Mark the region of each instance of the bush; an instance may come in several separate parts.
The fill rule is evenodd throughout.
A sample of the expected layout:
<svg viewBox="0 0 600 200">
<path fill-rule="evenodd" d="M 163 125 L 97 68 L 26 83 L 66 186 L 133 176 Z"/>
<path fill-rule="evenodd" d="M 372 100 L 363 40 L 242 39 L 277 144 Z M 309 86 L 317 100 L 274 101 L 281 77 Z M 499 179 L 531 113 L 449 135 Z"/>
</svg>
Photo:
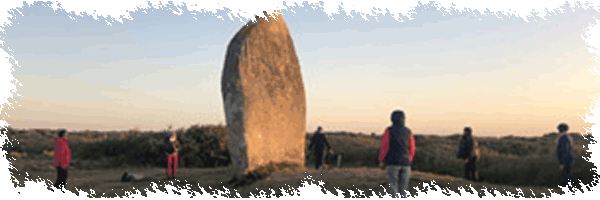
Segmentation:
<svg viewBox="0 0 600 200">
<path fill-rule="evenodd" d="M 83 160 L 104 157 L 111 158 L 113 166 L 130 165 L 137 165 L 166 167 L 166 157 L 163 151 L 165 144 L 165 140 L 168 134 L 165 130 L 160 132 L 115 134 L 108 139 L 95 142 L 79 142 L 71 144 L 71 149 L 80 148 L 79 152 L 72 151 L 74 158 Z M 201 126 L 195 125 L 185 130 L 181 129 L 176 131 L 178 140 L 180 144 L 180 150 L 178 158 L 178 165 L 186 167 L 209 167 L 226 166 L 230 163 L 230 159 L 225 147 L 227 137 L 224 126 Z"/>
<path fill-rule="evenodd" d="M 210 167 L 227 166 L 231 162 L 229 154 L 226 147 L 227 139 L 226 128 L 223 126 L 202 126 L 194 125 L 183 132 L 183 134 L 178 133 L 178 137 L 181 147 L 179 159 L 183 162 L 182 164 L 187 167 Z"/>
</svg>

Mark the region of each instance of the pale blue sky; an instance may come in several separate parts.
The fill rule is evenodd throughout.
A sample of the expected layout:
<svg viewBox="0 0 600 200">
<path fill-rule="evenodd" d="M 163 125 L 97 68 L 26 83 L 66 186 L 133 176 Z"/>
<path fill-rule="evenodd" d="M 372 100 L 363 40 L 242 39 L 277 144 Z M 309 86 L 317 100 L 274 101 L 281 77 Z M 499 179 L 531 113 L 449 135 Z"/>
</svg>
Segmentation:
<svg viewBox="0 0 600 200">
<path fill-rule="evenodd" d="M 584 131 L 582 127 L 587 126 L 577 114 L 584 115 L 600 88 L 596 76 L 587 70 L 597 65 L 582 38 L 583 29 L 600 17 L 600 12 L 592 9 L 574 8 L 545 18 L 530 18 L 528 22 L 515 16 L 481 16 L 482 11 L 455 13 L 445 16 L 434 7 L 424 5 L 417 8 L 412 20 L 397 21 L 389 15 L 366 20 L 353 13 L 357 17 L 344 19 L 347 13 L 342 11 L 331 20 L 322 9 L 313 10 L 310 6 L 298 5 L 282 11 L 293 38 L 300 62 L 307 95 L 307 129 L 312 132 L 319 124 L 329 130 L 343 130 L 357 132 L 381 132 L 389 123 L 389 113 L 398 107 L 408 112 L 408 124 L 416 133 L 443 134 L 458 132 L 466 125 L 472 125 L 483 134 L 492 135 L 514 134 L 519 135 L 535 135 L 554 130 L 558 122 L 565 121 L 573 125 L 574 131 Z M 197 123 L 210 124 L 225 122 L 219 85 L 227 43 L 248 19 L 229 19 L 223 10 L 215 14 L 184 11 L 182 15 L 176 15 L 170 10 L 152 8 L 131 13 L 133 21 L 125 19 L 123 24 L 114 21 L 110 27 L 105 21 L 72 15 L 76 21 L 70 19 L 67 13 L 42 6 L 25 6 L 20 10 L 23 15 L 13 15 L 12 24 L 1 36 L 6 50 L 12 50 L 21 67 L 15 69 L 12 75 L 24 85 L 16 91 L 24 98 L 17 98 L 22 106 L 11 112 L 7 123 L 17 127 L 62 126 L 73 129 L 85 128 L 94 129 L 121 127 L 163 128 L 170 123 L 182 127 Z"/>
</svg>

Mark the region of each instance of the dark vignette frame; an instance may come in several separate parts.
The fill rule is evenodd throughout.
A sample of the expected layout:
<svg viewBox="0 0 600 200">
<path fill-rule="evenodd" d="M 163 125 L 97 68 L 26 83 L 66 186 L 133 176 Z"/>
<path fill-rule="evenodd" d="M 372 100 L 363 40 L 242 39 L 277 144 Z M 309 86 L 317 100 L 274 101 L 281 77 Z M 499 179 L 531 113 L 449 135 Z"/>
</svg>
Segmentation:
<svg viewBox="0 0 600 200">
<path fill-rule="evenodd" d="M 184 11 L 180 8 L 185 7 L 195 15 L 199 12 L 204 12 L 225 20 L 222 16 L 216 14 L 217 10 L 230 9 L 226 16 L 232 21 L 235 17 L 253 20 L 256 15 L 260 16 L 264 10 L 270 14 L 275 10 L 288 9 L 286 5 L 304 7 L 303 2 L 293 2 L 264 4 L 259 7 L 255 3 L 237 2 L 233 3 L 225 2 L 204 2 L 200 4 L 185 5 L 181 2 L 169 3 L 162 2 L 140 3 L 136 1 L 123 1 L 119 4 L 96 3 L 88 2 L 84 3 L 66 2 L 59 3 L 55 1 L 48 6 L 55 11 L 59 9 L 70 14 L 74 13 L 79 16 L 89 15 L 98 20 L 101 15 L 110 26 L 116 21 L 123 23 L 123 19 L 134 20 L 129 14 L 130 11 L 140 11 L 147 14 L 146 9 L 163 9 L 168 6 L 175 6 L 176 10 L 169 8 L 175 14 L 181 15 Z M 499 14 L 522 19 L 529 23 L 529 18 L 536 16 L 543 19 L 551 13 L 557 15 L 557 11 L 563 14 L 565 9 L 560 8 L 566 2 L 542 1 L 536 3 L 522 4 L 509 4 L 505 2 L 492 3 L 488 4 L 481 1 L 471 1 L 467 3 L 445 2 L 421 2 L 426 7 L 433 6 L 442 12 L 444 16 L 453 10 L 460 14 L 464 11 L 474 14 L 476 10 L 485 15 L 486 9 L 499 18 Z M 348 16 L 354 18 L 352 11 L 368 21 L 367 15 L 374 16 L 377 21 L 378 14 L 389 14 L 399 22 L 404 22 L 402 15 L 412 21 L 411 15 L 415 13 L 419 6 L 418 2 L 404 3 L 395 2 L 389 3 L 366 1 L 359 1 L 342 5 L 338 2 L 329 1 L 323 4 L 313 3 L 307 5 L 316 10 L 319 5 L 332 21 L 332 14 L 339 14 L 340 7 L 346 12 Z M 0 69 L 0 114 L 3 109 L 5 114 L 10 117 L 6 111 L 4 104 L 8 104 L 8 109 L 14 109 L 14 104 L 7 99 L 14 99 L 13 93 L 17 91 L 16 85 L 23 86 L 12 74 L 14 70 L 11 60 L 21 67 L 12 54 L 2 49 L 3 59 Z M 45 182 L 25 181 L 26 188 L 17 188 L 7 191 L 19 195 L 50 197 L 47 195 L 76 196 L 89 196 L 89 192 L 78 190 L 79 194 L 68 192 L 64 193 L 47 190 Z M 591 127 L 584 127 L 588 136 L 583 138 L 593 141 L 589 147 L 590 156 L 587 162 L 592 162 L 591 152 L 595 149 L 595 140 L 592 133 L 596 128 L 597 117 L 600 113 L 598 106 L 598 97 L 592 99 L 590 109 L 583 115 L 576 113 L 587 123 L 593 123 Z M 318 185 L 306 182 L 295 190 L 278 189 L 286 196 L 338 196 L 319 186 L 324 183 L 320 181 Z M 594 54 L 594 60 L 600 64 L 600 56 L 598 48 L 600 44 L 595 36 L 600 35 L 600 28 L 591 24 L 581 36 L 585 43 L 590 46 L 589 52 Z M 158 191 L 154 182 L 154 192 L 147 191 L 146 196 L 150 197 L 166 195 L 173 195 L 175 191 L 181 192 L 180 196 L 212 196 L 218 194 L 211 194 L 203 190 L 203 194 L 192 190 L 165 185 L 167 192 Z M 3 21 L 0 31 L 5 32 L 4 27 L 12 26 L 11 19 L 15 13 L 24 14 L 17 9 L 25 6 L 25 2 L 11 1 L 2 3 L 6 12 L 1 12 Z M 477 196 L 478 191 L 471 187 L 471 192 L 459 187 L 460 193 L 443 193 L 443 189 L 433 183 L 434 190 L 419 192 L 419 197 L 432 195 L 438 197 L 457 196 Z M 600 11 L 598 6 L 590 2 L 567 1 L 573 12 L 575 7 Z M 487 196 L 498 196 L 523 197 L 522 193 L 517 195 L 508 193 L 504 194 L 496 190 L 484 190 L 483 194 Z M 9 141 L 7 134 L 8 123 L 3 118 L 0 122 L 2 129 L 2 143 Z M 18 180 L 7 170 L 3 179 L 7 185 Z M 353 197 L 368 197 L 359 189 L 358 194 L 353 191 L 348 191 Z M 590 73 L 600 77 L 600 70 L 596 66 L 591 66 Z M 7 159 L 7 151 L 2 150 L 5 161 L 3 165 L 13 169 Z M 143 197 L 138 190 L 127 197 Z M 254 197 L 269 197 L 263 191 Z M 222 195 L 230 190 L 224 187 L 225 191 L 214 190 Z M 575 191 L 576 196 L 591 190 Z M 27 5 L 32 6 L 35 1 L 27 1 Z M 558 195 L 550 191 L 549 194 L 553 196 Z M 338 189 L 338 194 L 346 193 Z M 0 44 L 4 45 L 4 41 L 0 39 Z M 72 20 L 76 20 L 73 16 L 69 15 Z M 293 12 L 293 7 L 288 8 Z M 596 19 L 598 25 L 600 20 Z M 595 81 L 600 82 L 600 78 Z M 594 180 L 598 180 L 596 175 Z"/>
</svg>

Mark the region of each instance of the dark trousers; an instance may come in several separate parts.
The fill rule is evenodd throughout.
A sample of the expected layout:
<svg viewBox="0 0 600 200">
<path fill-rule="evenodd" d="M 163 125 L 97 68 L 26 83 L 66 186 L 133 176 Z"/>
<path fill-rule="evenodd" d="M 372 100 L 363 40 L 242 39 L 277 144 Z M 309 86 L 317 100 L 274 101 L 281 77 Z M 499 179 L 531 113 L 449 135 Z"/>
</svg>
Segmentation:
<svg viewBox="0 0 600 200">
<path fill-rule="evenodd" d="M 572 165 L 565 165 L 565 166 L 562 172 L 563 178 L 562 186 L 567 186 L 570 181 L 572 185 L 573 184 L 572 181 L 571 172 L 570 174 L 571 166 Z M 569 190 L 572 190 L 572 188 L 573 187 L 569 186 Z"/>
<path fill-rule="evenodd" d="M 476 165 L 477 158 L 470 158 L 465 167 L 465 176 L 467 180 L 478 181 L 478 175 Z"/>
<path fill-rule="evenodd" d="M 323 151 L 316 150 L 315 153 L 315 169 L 319 169 L 323 163 Z"/>
<path fill-rule="evenodd" d="M 55 188 L 60 189 L 58 188 L 63 188 L 66 183 L 67 175 L 67 169 L 63 169 L 63 168 L 59 166 L 59 167 L 55 168 L 57 169 L 57 179 L 54 185 Z"/>
</svg>

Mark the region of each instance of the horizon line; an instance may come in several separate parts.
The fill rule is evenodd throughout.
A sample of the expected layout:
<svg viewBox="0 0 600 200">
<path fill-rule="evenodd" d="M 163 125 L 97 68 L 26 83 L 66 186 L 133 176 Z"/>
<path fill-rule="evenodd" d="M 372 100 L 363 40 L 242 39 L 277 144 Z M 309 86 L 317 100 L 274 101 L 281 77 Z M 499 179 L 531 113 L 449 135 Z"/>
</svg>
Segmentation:
<svg viewBox="0 0 600 200">
<path fill-rule="evenodd" d="M 111 132 L 117 132 L 113 134 L 125 132 L 138 131 L 142 134 L 151 133 L 157 133 L 169 130 L 167 128 L 163 129 L 151 130 L 143 130 L 132 128 L 129 129 L 113 130 L 97 130 L 89 129 L 67 130 L 67 132 L 76 133 L 81 133 L 87 131 L 91 133 L 95 132 L 100 133 L 105 133 L 112 134 Z M 558 134 L 558 132 L 555 131 L 551 132 L 545 132 L 540 135 L 527 135 L 509 134 L 502 136 L 492 136 L 485 134 L 475 134 L 472 136 L 479 137 L 538 137 L 542 137 L 546 135 Z M 356 135 L 371 136 L 373 135 L 380 136 L 384 134 L 380 133 L 373 133 L 355 132 L 342 130 L 340 131 L 323 131 L 324 134 L 343 135 L 347 134 L 350 135 Z M 0 130 L 12 129 L 21 131 L 50 130 L 59 130 L 64 128 L 30 128 L 14 127 L 9 126 L 5 127 L 0 127 Z M 415 133 L 412 135 L 435 136 L 447 136 L 462 135 L 462 133 L 456 132 L 455 133 L 439 134 L 435 134 Z M 592 135 L 592 132 L 581 133 L 583 132 L 568 132 L 568 134 L 587 135 Z M 199 127 L 224 126 L 226 127 L 226 125 L 218 124 L 215 125 L 211 124 L 206 125 L 198 125 Z M 185 128 L 172 129 L 173 131 L 177 131 L 181 130 L 184 131 L 190 129 L 193 125 Z M 310 135 L 314 134 L 314 131 L 310 132 L 307 131 L 306 134 Z"/>
</svg>

